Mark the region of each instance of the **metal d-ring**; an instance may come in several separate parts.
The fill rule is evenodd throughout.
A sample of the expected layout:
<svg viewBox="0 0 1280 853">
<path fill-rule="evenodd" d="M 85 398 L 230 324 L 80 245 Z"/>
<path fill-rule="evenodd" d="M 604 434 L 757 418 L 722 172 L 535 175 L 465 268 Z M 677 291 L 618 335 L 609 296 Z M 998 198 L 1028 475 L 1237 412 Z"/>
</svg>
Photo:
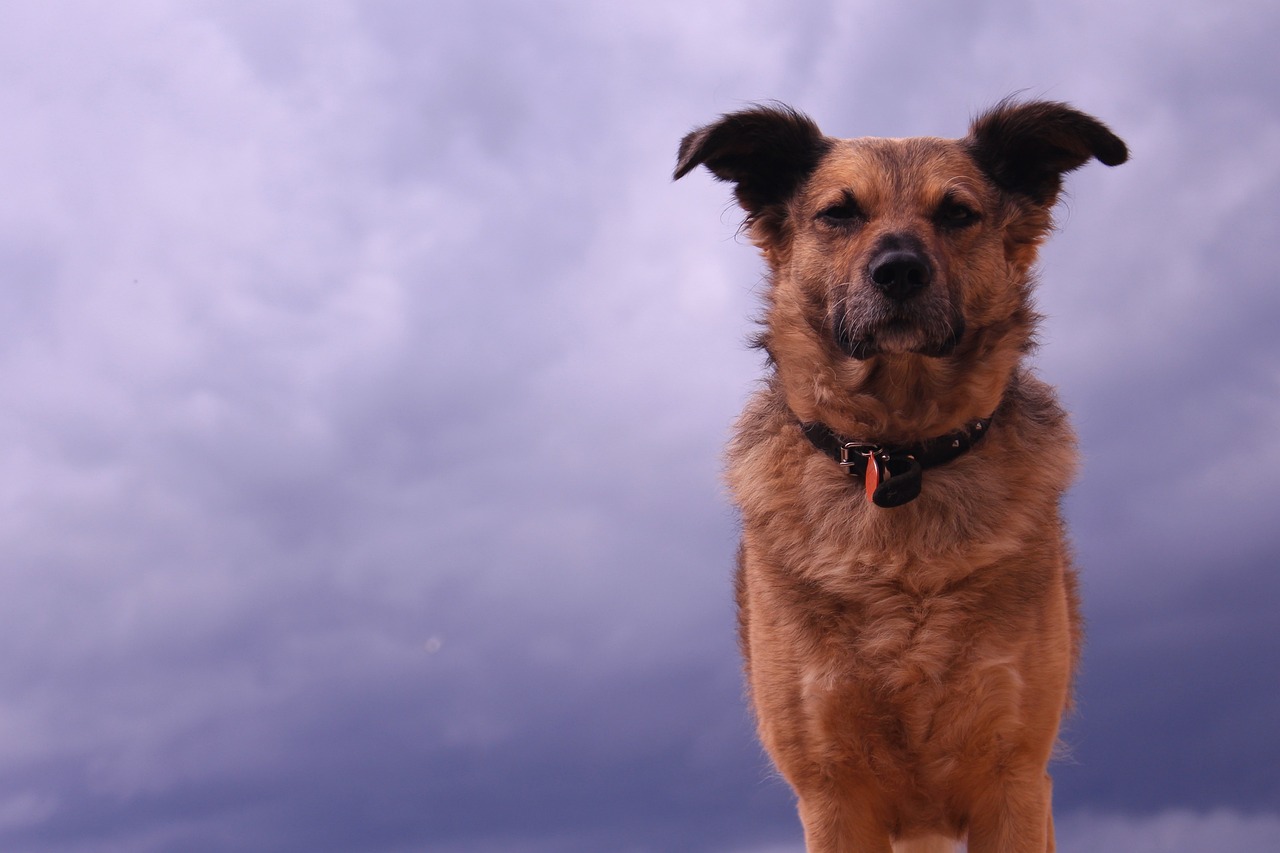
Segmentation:
<svg viewBox="0 0 1280 853">
<path fill-rule="evenodd" d="M 853 458 L 855 455 L 869 461 L 873 457 L 884 456 L 884 449 L 878 445 L 864 443 L 848 442 L 840 446 L 840 457 L 839 464 L 846 469 L 853 467 L 856 463 Z"/>
</svg>

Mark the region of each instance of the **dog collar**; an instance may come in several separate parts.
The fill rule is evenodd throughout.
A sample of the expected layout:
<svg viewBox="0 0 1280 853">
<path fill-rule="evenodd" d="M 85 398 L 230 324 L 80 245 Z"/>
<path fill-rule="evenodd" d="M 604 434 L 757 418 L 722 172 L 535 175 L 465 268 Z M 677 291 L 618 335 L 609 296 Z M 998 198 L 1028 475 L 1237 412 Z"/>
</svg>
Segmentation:
<svg viewBox="0 0 1280 853">
<path fill-rule="evenodd" d="M 850 475 L 864 479 L 868 499 L 881 508 L 897 507 L 912 501 L 920 494 L 923 470 L 944 464 L 964 454 L 981 440 L 990 429 L 991 416 L 968 423 L 963 429 L 911 445 L 888 445 L 848 440 L 821 423 L 800 424 L 802 431 L 815 448 L 834 460 Z"/>
</svg>

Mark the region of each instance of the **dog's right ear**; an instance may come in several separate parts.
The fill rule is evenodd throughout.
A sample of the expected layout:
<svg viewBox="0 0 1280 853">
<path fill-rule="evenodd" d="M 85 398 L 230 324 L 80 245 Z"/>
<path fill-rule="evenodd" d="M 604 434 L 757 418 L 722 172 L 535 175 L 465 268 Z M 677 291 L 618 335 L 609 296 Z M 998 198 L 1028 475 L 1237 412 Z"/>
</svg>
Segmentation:
<svg viewBox="0 0 1280 853">
<path fill-rule="evenodd" d="M 831 145 L 811 119 L 795 110 L 781 105 L 768 107 L 761 106 L 723 116 L 719 121 L 688 134 L 681 142 L 673 179 L 678 179 L 702 163 L 719 179 L 736 183 L 735 195 L 751 221 L 755 219 L 767 208 L 786 201 L 814 169 Z"/>
</svg>

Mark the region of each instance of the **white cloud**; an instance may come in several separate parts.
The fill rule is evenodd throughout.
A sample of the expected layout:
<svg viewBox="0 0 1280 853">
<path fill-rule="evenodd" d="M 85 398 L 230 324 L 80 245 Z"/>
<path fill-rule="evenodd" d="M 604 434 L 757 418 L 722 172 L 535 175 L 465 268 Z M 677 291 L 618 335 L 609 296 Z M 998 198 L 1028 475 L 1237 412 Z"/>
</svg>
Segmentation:
<svg viewBox="0 0 1280 853">
<path fill-rule="evenodd" d="M 1280 815 L 1270 814 L 1247 815 L 1227 810 L 1204 812 L 1177 810 L 1150 816 L 1098 813 L 1075 813 L 1057 818 L 1057 849 L 1063 853 L 1218 853 L 1225 850 L 1234 853 L 1272 853 L 1280 848 Z M 803 853 L 803 844 L 773 845 L 738 849 L 733 853 Z M 957 853 L 966 849 L 959 845 Z"/>
<path fill-rule="evenodd" d="M 1266 813 L 1249 815 L 1226 809 L 1207 812 L 1176 810 L 1150 816 L 1136 816 L 1100 813 L 1080 813 L 1064 816 L 1058 823 L 1059 850 L 1063 853 L 1217 853 L 1222 850 L 1237 853 L 1273 853 L 1280 848 L 1280 815 Z"/>
</svg>

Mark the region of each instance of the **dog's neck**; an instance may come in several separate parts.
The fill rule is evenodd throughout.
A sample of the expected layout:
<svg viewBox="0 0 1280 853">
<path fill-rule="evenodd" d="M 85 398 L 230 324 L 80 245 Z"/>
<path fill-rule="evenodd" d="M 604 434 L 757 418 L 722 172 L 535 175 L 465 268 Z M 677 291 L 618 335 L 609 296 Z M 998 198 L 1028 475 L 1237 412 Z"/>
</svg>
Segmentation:
<svg viewBox="0 0 1280 853">
<path fill-rule="evenodd" d="M 817 334 L 791 316 L 798 308 L 788 301 L 773 302 L 765 331 L 756 342 L 768 353 L 787 406 L 803 422 L 820 422 L 840 434 L 876 443 L 909 444 L 956 431 L 973 420 L 989 416 L 1000 402 L 1026 354 L 1033 348 L 1033 337 L 1038 318 L 1026 298 L 1010 314 L 971 325 L 951 352 L 941 357 L 920 353 L 876 354 L 861 360 L 840 352 L 830 336 Z"/>
<path fill-rule="evenodd" d="M 975 362 L 971 360 L 964 374 L 958 374 L 951 360 L 914 355 L 877 356 L 864 362 L 852 362 L 824 375 L 811 376 L 809 382 L 800 384 L 786 374 L 786 364 L 776 365 L 787 406 L 802 423 L 822 423 L 836 433 L 872 443 L 903 444 L 922 441 L 961 429 L 976 419 L 990 417 L 1015 379 L 1021 358 L 1002 359 L 993 357 Z"/>
<path fill-rule="evenodd" d="M 800 423 L 801 429 L 814 448 L 831 458 L 849 475 L 863 480 L 868 499 L 883 508 L 893 508 L 910 502 L 920 494 L 924 471 L 947 463 L 965 454 L 987 435 L 993 418 L 988 417 L 973 421 L 960 430 L 907 446 L 891 447 L 852 440 L 832 432 L 826 425 L 819 423 Z"/>
</svg>

